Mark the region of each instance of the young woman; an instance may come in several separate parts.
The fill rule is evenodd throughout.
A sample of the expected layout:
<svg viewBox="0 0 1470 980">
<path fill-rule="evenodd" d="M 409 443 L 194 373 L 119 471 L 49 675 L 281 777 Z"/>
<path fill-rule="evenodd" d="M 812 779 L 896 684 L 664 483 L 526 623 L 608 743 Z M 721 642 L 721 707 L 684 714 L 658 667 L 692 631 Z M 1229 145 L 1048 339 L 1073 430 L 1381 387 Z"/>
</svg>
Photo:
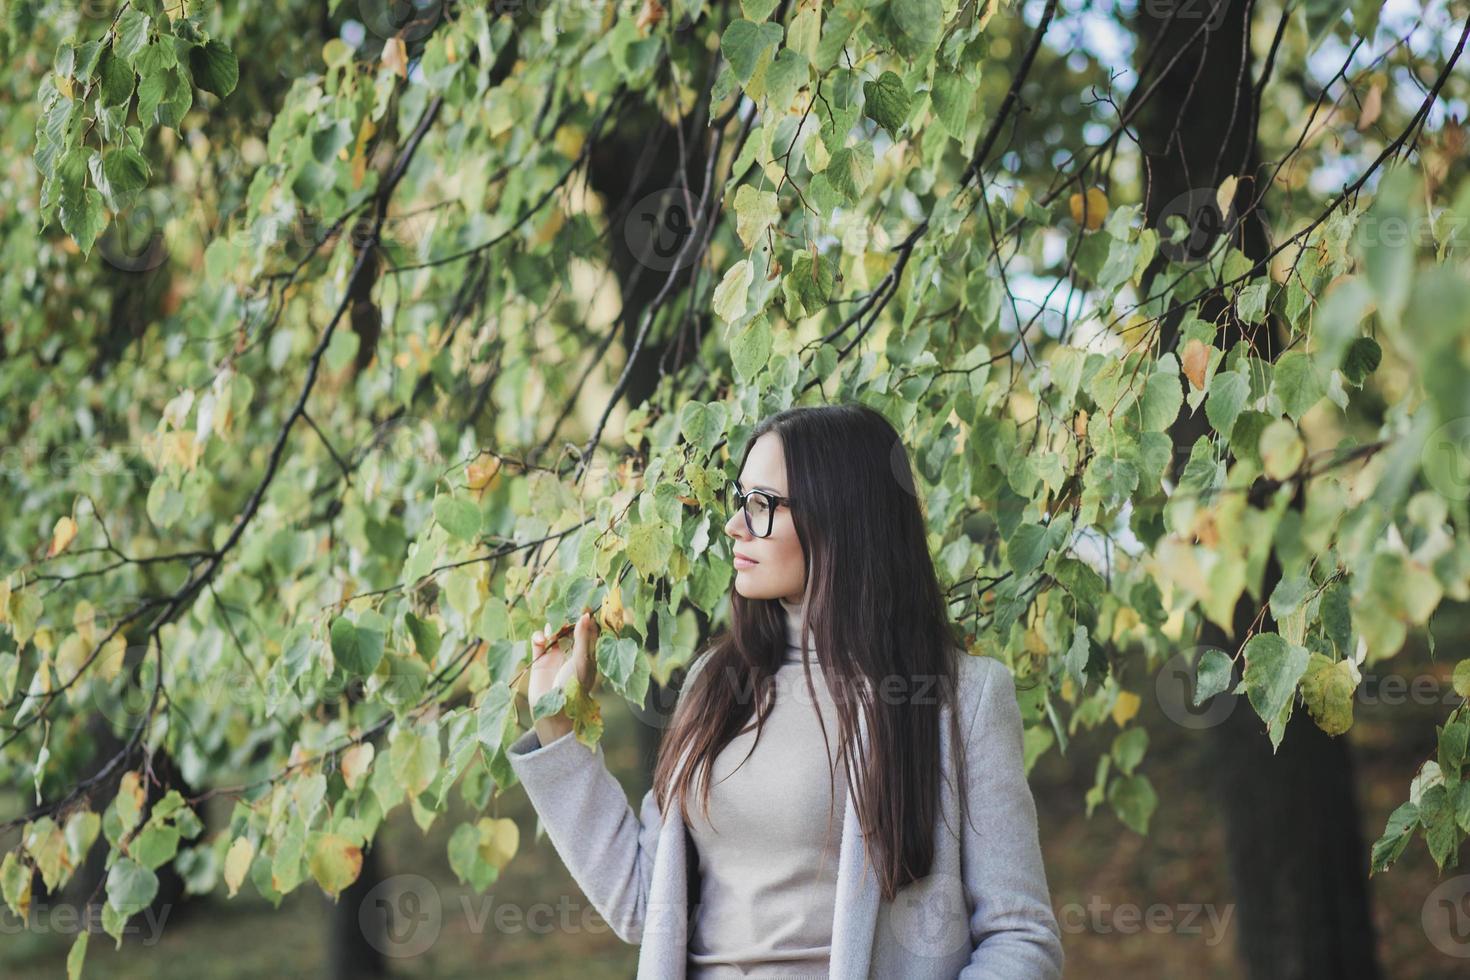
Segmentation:
<svg viewBox="0 0 1470 980">
<path fill-rule="evenodd" d="M 1021 720 L 1012 675 L 998 659 L 968 655 L 957 640 L 928 550 L 925 523 L 905 449 L 892 425 L 875 409 L 852 404 L 789 409 L 760 423 L 746 447 L 726 524 L 735 564 L 729 629 L 713 638 L 689 669 L 638 816 L 606 766 L 600 743 L 594 753 L 576 739 L 565 715 L 541 719 L 508 749 L 508 758 L 570 873 L 621 940 L 640 945 L 639 978 L 807 977 L 1037 980 L 1060 977 L 1064 958 L 1040 852 L 1035 805 L 1024 775 Z M 587 614 L 575 626 L 572 655 L 544 645 L 551 628 L 532 636 L 531 703 L 576 671 L 586 684 L 595 678 L 595 625 Z"/>
</svg>

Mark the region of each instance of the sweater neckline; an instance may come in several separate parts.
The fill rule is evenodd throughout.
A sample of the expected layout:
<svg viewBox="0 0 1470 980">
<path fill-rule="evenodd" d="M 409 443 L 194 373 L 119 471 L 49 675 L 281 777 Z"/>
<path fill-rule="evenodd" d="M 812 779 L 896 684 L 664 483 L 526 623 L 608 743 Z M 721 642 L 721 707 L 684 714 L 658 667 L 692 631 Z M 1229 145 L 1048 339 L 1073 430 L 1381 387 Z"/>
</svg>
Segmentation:
<svg viewBox="0 0 1470 980">
<path fill-rule="evenodd" d="M 815 663 L 815 655 L 816 639 L 810 623 L 807 624 L 807 637 L 806 650 L 802 651 L 801 636 L 801 622 L 805 607 L 805 601 L 793 602 L 783 597 L 779 600 L 784 612 L 786 635 L 785 663 L 800 663 L 804 658 Z"/>
</svg>

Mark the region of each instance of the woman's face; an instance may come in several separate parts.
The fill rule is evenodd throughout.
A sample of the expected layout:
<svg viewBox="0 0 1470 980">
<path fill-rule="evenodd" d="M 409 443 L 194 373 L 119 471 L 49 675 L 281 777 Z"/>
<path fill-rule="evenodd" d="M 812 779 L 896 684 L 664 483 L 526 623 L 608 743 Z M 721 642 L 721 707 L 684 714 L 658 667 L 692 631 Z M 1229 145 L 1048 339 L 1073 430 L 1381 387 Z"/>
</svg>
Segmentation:
<svg viewBox="0 0 1470 980">
<path fill-rule="evenodd" d="M 736 560 L 735 588 L 740 595 L 749 599 L 785 598 L 792 602 L 801 602 L 805 591 L 806 561 L 792 519 L 790 507 L 784 502 L 774 510 L 771 534 L 767 537 L 756 537 L 751 533 L 741 510 L 737 507 L 727 519 L 724 530 L 734 539 L 733 549 L 736 554 L 755 560 L 754 566 Z M 781 441 L 773 431 L 759 437 L 752 446 L 738 480 L 741 491 L 763 489 L 785 498 L 789 490 Z"/>
</svg>

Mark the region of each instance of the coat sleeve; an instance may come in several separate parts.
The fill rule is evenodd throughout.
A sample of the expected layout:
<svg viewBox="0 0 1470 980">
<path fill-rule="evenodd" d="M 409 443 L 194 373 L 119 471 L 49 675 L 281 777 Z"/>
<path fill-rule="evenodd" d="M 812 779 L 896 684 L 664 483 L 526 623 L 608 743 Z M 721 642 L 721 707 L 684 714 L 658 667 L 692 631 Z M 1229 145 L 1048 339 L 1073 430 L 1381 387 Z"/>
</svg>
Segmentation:
<svg viewBox="0 0 1470 980">
<path fill-rule="evenodd" d="M 571 731 L 543 746 L 534 728 L 524 733 L 507 748 L 507 758 L 537 812 L 552 843 L 576 883 L 621 940 L 631 944 L 641 943 L 659 831 L 663 821 L 651 789 L 646 793 L 636 816 L 622 787 L 608 769 L 600 741 L 594 751 L 576 739 Z"/>
<path fill-rule="evenodd" d="M 1051 903 L 1040 845 L 1036 806 L 1024 772 L 1023 728 L 1012 675 L 1003 663 L 991 659 L 981 681 L 982 687 L 966 740 L 965 792 L 969 812 L 962 836 L 962 867 L 966 896 L 970 909 L 971 957 L 958 976 L 963 980 L 1056 980 L 1062 976 L 1063 954 L 1060 931 Z"/>
<path fill-rule="evenodd" d="M 568 732 L 544 746 L 533 727 L 517 738 L 506 750 L 506 755 L 560 857 L 579 887 L 621 940 L 632 945 L 642 943 L 662 818 L 652 788 L 645 794 L 636 815 L 623 788 L 608 769 L 601 741 L 593 751 Z M 680 689 L 686 691 L 709 656 L 706 652 L 691 665 Z"/>
</svg>

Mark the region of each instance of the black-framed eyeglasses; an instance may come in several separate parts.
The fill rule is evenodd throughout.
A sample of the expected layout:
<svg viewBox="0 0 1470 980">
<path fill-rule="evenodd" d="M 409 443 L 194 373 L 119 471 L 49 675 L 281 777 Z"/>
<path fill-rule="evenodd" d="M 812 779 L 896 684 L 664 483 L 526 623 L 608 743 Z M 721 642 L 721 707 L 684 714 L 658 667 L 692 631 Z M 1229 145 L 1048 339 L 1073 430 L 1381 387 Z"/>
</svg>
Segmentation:
<svg viewBox="0 0 1470 980">
<path fill-rule="evenodd" d="M 740 489 L 738 481 L 732 481 L 728 488 L 729 499 L 728 505 L 732 512 L 737 506 L 742 509 L 747 527 L 752 535 L 758 537 L 767 537 L 772 533 L 775 509 L 782 504 L 789 506 L 792 501 L 790 497 L 776 495 L 764 490 L 756 489 L 747 492 Z"/>
</svg>

